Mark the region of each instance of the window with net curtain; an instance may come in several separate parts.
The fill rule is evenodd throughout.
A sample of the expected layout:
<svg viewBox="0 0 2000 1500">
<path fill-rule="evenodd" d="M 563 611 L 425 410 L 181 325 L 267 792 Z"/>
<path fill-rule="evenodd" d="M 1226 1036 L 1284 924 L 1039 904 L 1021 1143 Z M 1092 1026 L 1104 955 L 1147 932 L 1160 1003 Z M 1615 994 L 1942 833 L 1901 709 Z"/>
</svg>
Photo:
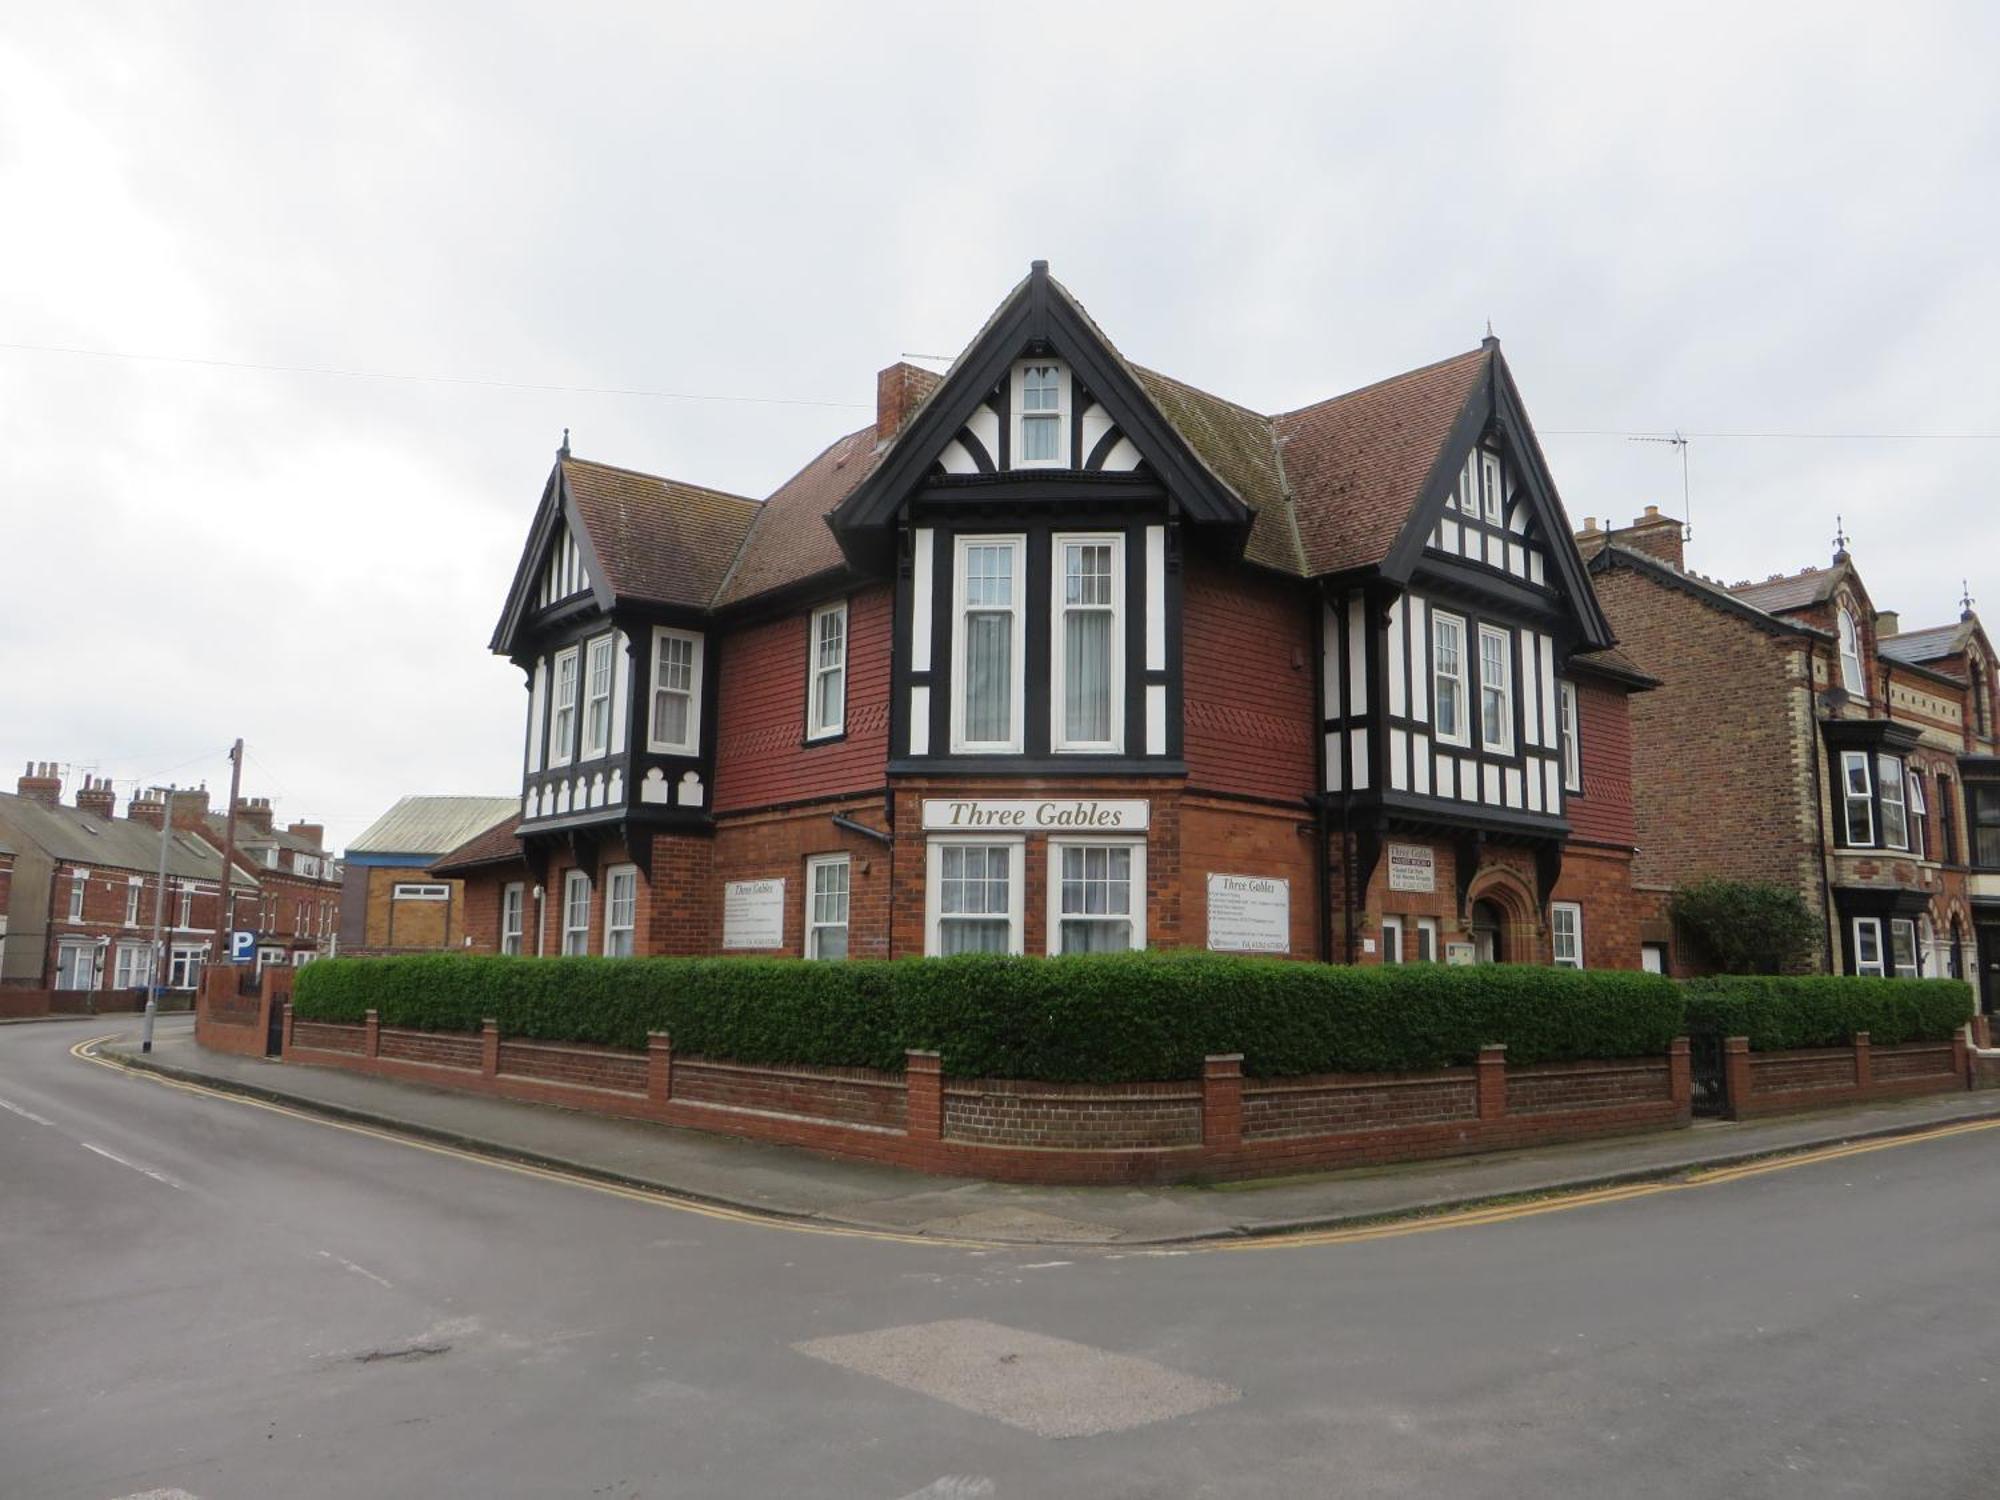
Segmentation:
<svg viewBox="0 0 2000 1500">
<path fill-rule="evenodd" d="M 839 733 L 844 726 L 844 687 L 847 638 L 847 607 L 844 602 L 822 608 L 812 616 L 812 645 L 811 734 L 816 737 Z"/>
<path fill-rule="evenodd" d="M 690 634 L 662 629 L 655 633 L 655 670 L 651 725 L 652 748 L 682 750 L 692 754 L 696 737 L 699 648 L 698 639 Z"/>
<path fill-rule="evenodd" d="M 807 957 L 817 959 L 839 959 L 847 957 L 850 887 L 850 861 L 844 856 L 819 858 L 809 861 L 811 869 L 809 901 Z"/>
<path fill-rule="evenodd" d="M 939 846 L 940 868 L 938 916 L 938 951 L 943 955 L 979 952 L 1005 953 L 1011 951 L 1011 879 L 1012 845 L 946 844 Z"/>
<path fill-rule="evenodd" d="M 1060 407 L 1060 373 L 1055 365 L 1029 365 L 1023 369 L 1021 384 L 1022 416 L 1021 426 L 1022 462 L 1027 463 L 1052 463 L 1059 460 L 1062 421 Z"/>
<path fill-rule="evenodd" d="M 963 737 L 969 743 L 988 745 L 1011 743 L 1014 737 L 1013 702 L 1015 621 L 1018 547 L 1012 542 L 970 543 L 964 551 L 963 694 Z"/>
<path fill-rule="evenodd" d="M 1058 952 L 1081 953 L 1124 951 L 1132 947 L 1132 915 L 1133 909 L 1132 848 L 1126 845 L 1094 846 L 1061 845 L 1058 849 L 1060 886 Z"/>
<path fill-rule="evenodd" d="M 1116 544 L 1108 539 L 1065 541 L 1061 545 L 1061 639 L 1057 648 L 1062 652 L 1062 744 L 1072 746 L 1110 746 L 1113 734 L 1113 656 L 1116 628 Z"/>
</svg>

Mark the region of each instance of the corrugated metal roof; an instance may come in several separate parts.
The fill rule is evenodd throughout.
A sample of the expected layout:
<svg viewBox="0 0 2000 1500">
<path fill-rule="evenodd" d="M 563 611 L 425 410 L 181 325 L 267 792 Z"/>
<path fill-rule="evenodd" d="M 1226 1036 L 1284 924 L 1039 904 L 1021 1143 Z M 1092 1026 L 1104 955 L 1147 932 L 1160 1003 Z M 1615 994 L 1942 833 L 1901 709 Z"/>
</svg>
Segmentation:
<svg viewBox="0 0 2000 1500">
<path fill-rule="evenodd" d="M 0 824 L 9 830 L 17 847 L 29 844 L 55 859 L 85 865 L 149 872 L 158 868 L 161 838 L 158 828 L 128 819 L 104 819 L 69 806 L 50 806 L 35 799 L 0 793 Z M 219 879 L 222 863 L 220 851 L 184 830 L 176 830 L 168 841 L 167 867 L 170 875 L 212 881 Z M 245 888 L 256 888 L 255 878 L 238 869 L 234 882 Z"/>
<path fill-rule="evenodd" d="M 520 810 L 520 800 L 516 797 L 437 795 L 412 795 L 404 797 L 347 846 L 347 855 L 350 859 L 357 854 L 445 854 Z"/>
</svg>

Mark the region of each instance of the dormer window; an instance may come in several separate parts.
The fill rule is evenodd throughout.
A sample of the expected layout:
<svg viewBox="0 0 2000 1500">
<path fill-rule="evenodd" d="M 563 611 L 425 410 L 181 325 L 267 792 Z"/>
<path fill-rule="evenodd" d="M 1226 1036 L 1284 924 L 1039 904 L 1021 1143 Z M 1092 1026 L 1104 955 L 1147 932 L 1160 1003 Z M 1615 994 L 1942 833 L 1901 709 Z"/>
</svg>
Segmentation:
<svg viewBox="0 0 2000 1500">
<path fill-rule="evenodd" d="M 1015 467 L 1068 467 L 1064 441 L 1068 412 L 1068 371 L 1059 364 L 1030 362 L 1017 366 L 1015 378 L 1016 442 Z"/>
<path fill-rule="evenodd" d="M 1860 654 L 1859 633 L 1854 615 L 1847 607 L 1841 607 L 1838 617 L 1838 629 L 1842 687 L 1853 697 L 1865 697 L 1866 683 Z"/>
<path fill-rule="evenodd" d="M 1499 524 L 1503 518 L 1503 492 L 1501 458 L 1496 452 L 1482 452 L 1480 456 L 1480 472 L 1485 518 L 1490 523 Z"/>
</svg>

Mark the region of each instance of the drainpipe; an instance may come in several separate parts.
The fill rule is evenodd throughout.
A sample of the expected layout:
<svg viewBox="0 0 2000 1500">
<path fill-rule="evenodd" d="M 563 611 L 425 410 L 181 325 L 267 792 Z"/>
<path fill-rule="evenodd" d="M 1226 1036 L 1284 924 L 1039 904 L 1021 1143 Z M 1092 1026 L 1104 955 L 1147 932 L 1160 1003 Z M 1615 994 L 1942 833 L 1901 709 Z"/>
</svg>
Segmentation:
<svg viewBox="0 0 2000 1500">
<path fill-rule="evenodd" d="M 1310 801 L 1314 811 L 1317 866 L 1314 888 L 1316 941 L 1316 956 L 1320 962 L 1329 963 L 1333 958 L 1328 879 L 1331 843 L 1328 801 L 1325 789 L 1328 770 L 1325 725 L 1327 710 L 1325 699 L 1325 640 L 1324 617 L 1327 607 L 1323 589 L 1307 593 L 1308 637 L 1313 643 L 1313 696 L 1317 744 L 1318 786 Z"/>
<path fill-rule="evenodd" d="M 1825 917 L 1822 927 L 1822 939 L 1827 974 L 1840 973 L 1833 933 L 1837 918 L 1831 890 L 1828 844 L 1821 763 L 1823 748 L 1816 731 L 1819 720 L 1817 694 L 1813 687 L 1816 664 L 1816 642 L 1809 636 L 1806 640 L 1807 660 L 1806 690 L 1808 695 L 1808 760 L 1812 770 L 1813 802 L 1817 843 L 1816 855 L 1819 867 Z"/>
</svg>

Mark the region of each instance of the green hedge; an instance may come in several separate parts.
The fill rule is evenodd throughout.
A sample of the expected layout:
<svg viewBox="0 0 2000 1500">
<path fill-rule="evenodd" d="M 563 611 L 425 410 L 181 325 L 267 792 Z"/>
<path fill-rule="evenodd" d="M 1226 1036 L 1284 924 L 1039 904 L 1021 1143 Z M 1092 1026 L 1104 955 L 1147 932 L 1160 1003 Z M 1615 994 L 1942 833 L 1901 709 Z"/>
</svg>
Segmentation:
<svg viewBox="0 0 2000 1500">
<path fill-rule="evenodd" d="M 298 972 L 293 1003 L 300 1018 L 356 1022 L 372 1007 L 385 1025 L 468 1032 L 493 1016 L 507 1035 L 641 1047 L 648 1031 L 669 1031 L 679 1052 L 754 1062 L 902 1068 L 907 1048 L 937 1050 L 951 1075 L 1101 1082 L 1195 1077 L 1208 1053 L 1242 1052 L 1253 1075 L 1420 1070 L 1471 1062 L 1481 1044 L 1503 1042 L 1517 1063 L 1659 1054 L 1683 1028 L 1680 988 L 1663 977 L 1626 971 L 1575 971 L 1536 966 L 1338 966 L 1207 954 L 1150 952 L 1041 960 L 987 957 L 815 963 L 794 959 L 545 959 L 452 955 L 325 960 Z"/>
<path fill-rule="evenodd" d="M 1820 976 L 1719 976 L 1688 981 L 1684 988 L 1688 1026 L 1726 1036 L 1747 1036 L 1754 1051 L 1848 1045 L 1855 1032 L 1869 1032 L 1872 1045 L 1892 1045 L 1913 1041 L 1944 1042 L 1974 1011 L 1972 987 L 1961 980 Z"/>
</svg>

